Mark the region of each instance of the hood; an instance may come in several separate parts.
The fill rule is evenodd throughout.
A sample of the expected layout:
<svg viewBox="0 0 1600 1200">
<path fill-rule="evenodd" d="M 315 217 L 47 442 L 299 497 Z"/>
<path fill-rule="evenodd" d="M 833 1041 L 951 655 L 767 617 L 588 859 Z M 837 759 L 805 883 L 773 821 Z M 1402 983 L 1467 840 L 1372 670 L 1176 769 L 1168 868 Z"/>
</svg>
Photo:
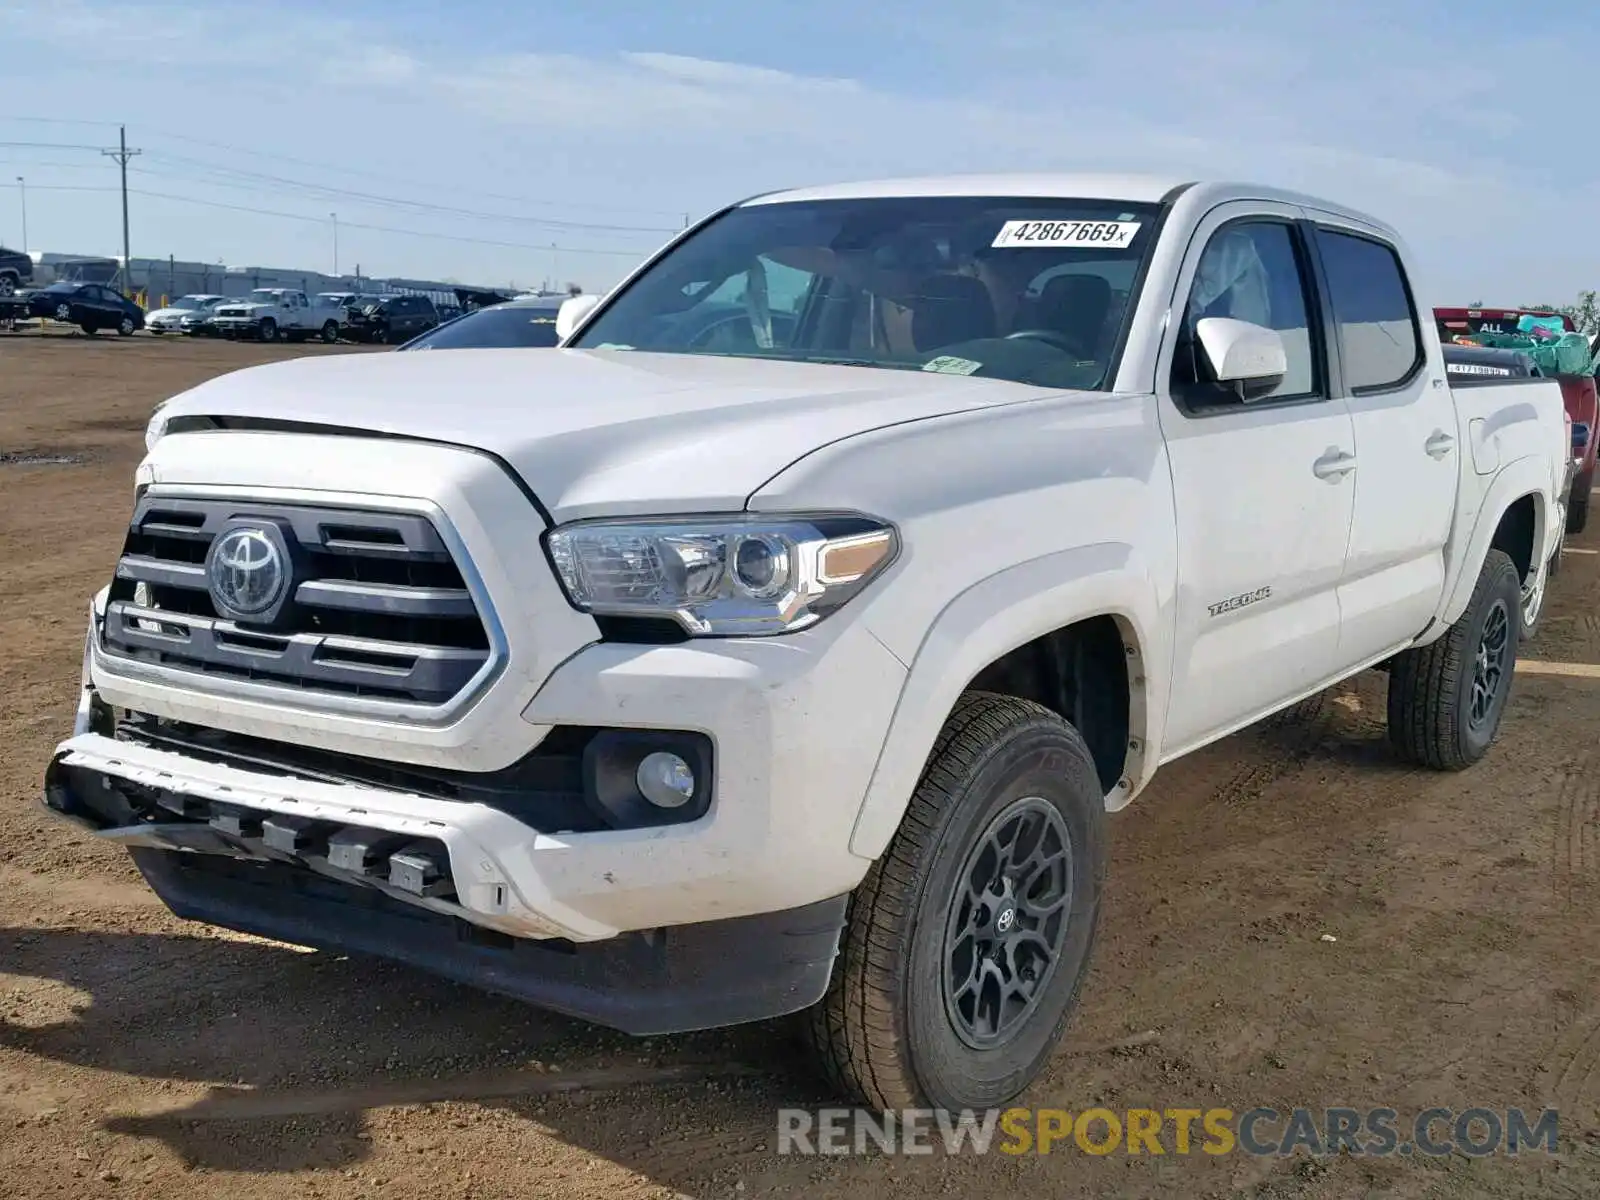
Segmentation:
<svg viewBox="0 0 1600 1200">
<path fill-rule="evenodd" d="M 167 416 L 253 417 L 420 438 L 486 450 L 507 461 L 559 522 L 584 516 L 738 510 L 760 486 L 799 458 L 832 442 L 888 425 L 1062 393 L 1004 381 L 926 372 L 631 351 L 475 349 L 416 354 L 314 356 L 247 369 L 212 379 L 163 406 Z"/>
<path fill-rule="evenodd" d="M 258 309 L 275 307 L 274 302 L 244 300 L 228 301 L 218 305 L 215 311 L 219 313 L 242 311 L 253 311 Z"/>
</svg>

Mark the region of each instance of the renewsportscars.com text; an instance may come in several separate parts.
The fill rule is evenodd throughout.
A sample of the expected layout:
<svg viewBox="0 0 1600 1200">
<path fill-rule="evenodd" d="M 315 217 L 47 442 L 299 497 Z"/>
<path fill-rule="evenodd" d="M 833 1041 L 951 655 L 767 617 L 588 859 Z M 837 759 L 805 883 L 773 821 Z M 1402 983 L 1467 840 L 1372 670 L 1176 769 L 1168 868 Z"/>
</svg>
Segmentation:
<svg viewBox="0 0 1600 1200">
<path fill-rule="evenodd" d="M 1539 1151 L 1554 1154 L 1558 1143 L 1558 1111 L 1429 1108 L 1406 1117 L 1391 1108 L 1252 1109 L 1239 1113 L 1223 1108 L 1111 1109 L 1095 1107 L 1082 1110 L 1013 1108 L 983 1112 L 909 1109 L 882 1114 L 853 1109 L 781 1109 L 778 1114 L 776 1151 L 781 1154 L 986 1154 L 996 1152 L 1013 1155 L 1063 1153 L 1148 1155 L 1222 1155 L 1242 1153 L 1254 1156 L 1333 1155 L 1442 1157 L 1457 1153 L 1471 1157 Z"/>
</svg>

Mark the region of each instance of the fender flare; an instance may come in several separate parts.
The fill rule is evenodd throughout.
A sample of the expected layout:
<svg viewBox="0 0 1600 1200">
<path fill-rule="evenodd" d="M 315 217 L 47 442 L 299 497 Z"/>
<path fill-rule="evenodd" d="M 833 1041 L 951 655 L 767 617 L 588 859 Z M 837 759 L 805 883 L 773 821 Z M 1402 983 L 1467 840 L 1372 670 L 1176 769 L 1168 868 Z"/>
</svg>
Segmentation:
<svg viewBox="0 0 1600 1200">
<path fill-rule="evenodd" d="M 913 657 L 851 836 L 851 852 L 874 860 L 883 853 L 901 820 L 940 731 L 962 691 L 983 668 L 1005 654 L 1054 629 L 1101 615 L 1117 619 L 1130 652 L 1130 752 L 1124 780 L 1107 800 L 1109 809 L 1121 808 L 1152 774 L 1166 708 L 1167 663 L 1156 639 L 1160 607 L 1154 579 L 1132 547 L 1123 543 L 1100 543 L 1034 558 L 982 579 L 954 597 L 936 617 Z"/>
<path fill-rule="evenodd" d="M 1536 455 L 1529 455 L 1505 464 L 1496 475 L 1478 509 L 1477 519 L 1460 557 L 1461 570 L 1457 573 L 1435 625 L 1438 629 L 1454 624 L 1466 610 L 1494 536 L 1505 514 L 1514 503 L 1528 495 L 1535 498 L 1534 560 L 1537 567 L 1540 553 L 1551 550 L 1549 515 L 1551 509 L 1547 461 Z"/>
</svg>

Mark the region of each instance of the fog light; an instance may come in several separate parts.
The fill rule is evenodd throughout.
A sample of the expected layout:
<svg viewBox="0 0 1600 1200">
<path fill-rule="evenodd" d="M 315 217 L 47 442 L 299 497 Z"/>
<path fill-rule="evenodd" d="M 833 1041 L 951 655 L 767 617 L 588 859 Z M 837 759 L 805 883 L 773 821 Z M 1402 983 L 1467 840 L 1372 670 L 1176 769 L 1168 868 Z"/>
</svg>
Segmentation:
<svg viewBox="0 0 1600 1200">
<path fill-rule="evenodd" d="M 636 782 L 640 793 L 652 804 L 660 808 L 675 809 L 689 802 L 693 796 L 696 782 L 693 771 L 687 761 L 678 755 L 670 752 L 656 751 L 645 756 L 640 762 L 636 772 Z"/>
</svg>

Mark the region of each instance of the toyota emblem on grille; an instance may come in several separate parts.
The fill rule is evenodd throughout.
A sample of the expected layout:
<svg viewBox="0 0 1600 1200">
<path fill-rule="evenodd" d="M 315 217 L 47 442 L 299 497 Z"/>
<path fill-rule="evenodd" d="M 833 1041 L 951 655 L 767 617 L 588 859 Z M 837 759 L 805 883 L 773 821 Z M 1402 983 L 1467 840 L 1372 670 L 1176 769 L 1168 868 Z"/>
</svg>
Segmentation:
<svg viewBox="0 0 1600 1200">
<path fill-rule="evenodd" d="M 267 533 L 255 528 L 236 528 L 221 535 L 212 550 L 207 568 L 207 580 L 213 601 L 220 612 L 248 616 L 264 613 L 281 599 L 288 581 L 288 571 L 284 555 Z"/>
</svg>

